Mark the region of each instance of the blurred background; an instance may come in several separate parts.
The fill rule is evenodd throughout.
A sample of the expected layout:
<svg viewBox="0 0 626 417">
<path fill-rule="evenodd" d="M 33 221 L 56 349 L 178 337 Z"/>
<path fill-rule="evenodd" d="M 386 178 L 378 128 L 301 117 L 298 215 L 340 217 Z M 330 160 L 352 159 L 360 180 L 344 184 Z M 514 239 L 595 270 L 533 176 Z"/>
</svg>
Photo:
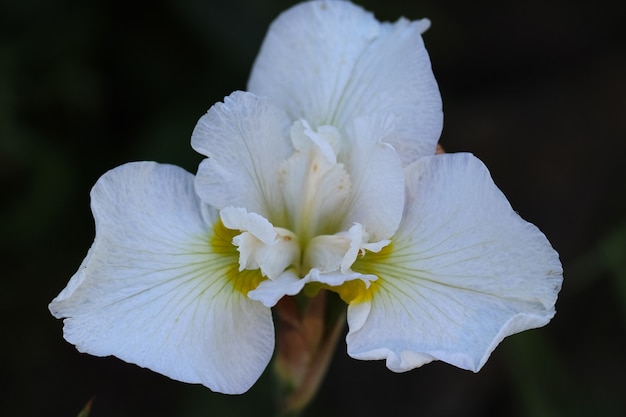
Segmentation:
<svg viewBox="0 0 626 417">
<path fill-rule="evenodd" d="M 443 96 L 445 121 L 441 142 L 448 152 L 471 151 L 485 162 L 497 183 L 523 217 L 541 227 L 561 256 L 566 276 L 552 324 L 505 339 L 478 375 L 436 362 L 404 374 L 393 374 L 380 362 L 363 362 L 348 358 L 344 341 L 339 343 L 329 372 L 307 415 L 340 416 L 625 416 L 626 404 L 623 379 L 626 374 L 626 54 L 623 12 L 617 1 L 576 2 L 527 0 L 471 2 L 437 1 L 358 1 L 382 20 L 429 17 L 433 25 L 424 37 Z M 0 416 L 74 417 L 93 398 L 92 416 L 271 416 L 273 394 L 269 372 L 245 395 L 233 397 L 213 393 L 204 387 L 184 384 L 112 358 L 97 358 L 79 353 L 62 338 L 62 322 L 51 317 L 46 305 L 66 284 L 79 265 L 93 239 L 94 229 L 89 204 L 89 189 L 106 170 L 132 160 L 152 160 L 176 164 L 194 173 L 201 158 L 189 146 L 190 134 L 198 118 L 213 104 L 236 89 L 245 89 L 250 68 L 270 21 L 295 1 L 280 0 L 178 1 L 157 0 L 142 8 L 119 0 L 3 0 L 0 4 L 0 222 L 2 281 L 0 300 L 2 326 Z"/>
</svg>

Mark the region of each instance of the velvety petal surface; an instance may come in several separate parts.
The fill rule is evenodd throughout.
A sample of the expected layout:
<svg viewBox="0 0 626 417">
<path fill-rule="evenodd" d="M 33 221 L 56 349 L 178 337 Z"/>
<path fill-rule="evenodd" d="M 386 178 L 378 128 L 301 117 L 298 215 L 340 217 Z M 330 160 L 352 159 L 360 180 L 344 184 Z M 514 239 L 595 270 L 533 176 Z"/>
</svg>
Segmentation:
<svg viewBox="0 0 626 417">
<path fill-rule="evenodd" d="M 273 222 L 278 227 L 283 214 L 281 191 L 278 185 L 278 168 L 294 151 L 289 135 L 290 123 L 284 112 L 271 104 L 269 100 L 244 92 L 234 92 L 221 103 L 214 105 L 198 122 L 192 134 L 192 147 L 198 152 L 208 157 L 200 164 L 196 177 L 196 189 L 201 198 L 207 203 L 219 209 L 230 206 L 235 207 L 245 207 L 248 211 L 257 213 Z"/>
<path fill-rule="evenodd" d="M 377 253 L 369 253 L 355 262 L 352 270 L 378 275 L 368 291 L 363 291 L 350 302 L 348 317 L 350 330 L 347 339 L 349 355 L 359 359 L 386 359 L 387 366 L 394 371 L 406 371 L 436 359 L 473 371 L 480 369 L 496 346 L 504 337 L 520 331 L 545 325 L 555 313 L 555 301 L 562 282 L 562 269 L 558 256 L 542 233 L 533 225 L 519 217 L 493 182 L 485 166 L 471 154 L 445 154 L 421 159 L 406 169 L 406 188 L 407 198 L 403 220 L 391 244 Z"/>
<path fill-rule="evenodd" d="M 441 132 L 443 120 L 441 98 L 421 35 L 429 26 L 427 19 L 413 22 L 403 19 L 391 24 L 378 22 L 372 14 L 349 2 L 339 1 L 312 1 L 302 3 L 281 14 L 271 25 L 254 65 L 248 85 L 248 90 L 258 95 L 270 97 L 282 108 L 286 110 L 292 120 L 305 119 L 315 128 L 321 125 L 332 125 L 344 130 L 351 121 L 358 117 L 382 113 L 394 116 L 396 133 L 391 144 L 397 149 L 405 165 L 424 155 L 432 155 Z"/>
<path fill-rule="evenodd" d="M 224 230 L 216 210 L 201 202 L 195 193 L 193 176 L 179 167 L 144 162 L 127 164 L 108 172 L 98 180 L 91 193 L 93 212 L 96 224 L 96 238 L 86 258 L 67 286 L 50 304 L 51 313 L 58 318 L 64 318 L 64 337 L 80 350 L 98 356 L 114 355 L 126 361 L 146 367 L 180 381 L 203 384 L 213 390 L 226 393 L 240 393 L 245 391 L 257 380 L 269 361 L 274 348 L 274 330 L 270 311 L 260 303 L 246 298 L 246 292 L 260 279 L 253 270 L 239 274 L 237 249 L 230 244 L 230 234 L 225 238 L 217 233 Z"/>
</svg>

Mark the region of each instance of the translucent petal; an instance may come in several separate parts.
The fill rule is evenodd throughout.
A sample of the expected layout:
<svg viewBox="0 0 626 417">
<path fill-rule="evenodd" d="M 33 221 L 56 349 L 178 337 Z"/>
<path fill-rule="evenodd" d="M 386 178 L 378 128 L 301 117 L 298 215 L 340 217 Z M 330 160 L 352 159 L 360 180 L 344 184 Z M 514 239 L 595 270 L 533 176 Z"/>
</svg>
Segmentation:
<svg viewBox="0 0 626 417">
<path fill-rule="evenodd" d="M 395 371 L 406 371 L 435 359 L 444 361 L 465 369 L 477 371 L 482 367 L 495 347 L 504 337 L 520 331 L 545 325 L 555 313 L 555 301 L 562 282 L 562 269 L 558 256 L 542 233 L 533 225 L 523 220 L 513 211 L 505 197 L 494 184 L 485 166 L 471 154 L 445 154 L 424 158 L 407 168 L 407 198 L 404 218 L 391 244 L 378 253 L 368 254 L 354 263 L 353 270 L 376 275 L 380 278 L 350 304 L 348 315 L 350 329 L 347 339 L 349 355 L 359 359 L 386 359 L 388 367 Z"/>
<path fill-rule="evenodd" d="M 245 207 L 250 211 L 269 219 L 276 225 L 280 225 L 283 213 L 281 192 L 277 185 L 279 165 L 294 152 L 289 135 L 290 123 L 285 114 L 265 99 L 243 92 L 234 92 L 221 103 L 214 105 L 198 122 L 192 134 L 192 145 L 195 150 L 209 157 L 200 164 L 196 178 L 196 190 L 200 197 L 207 203 L 219 209 L 230 206 L 237 207 Z"/>
<path fill-rule="evenodd" d="M 315 129 L 322 125 L 334 125 L 344 132 L 350 122 L 359 116 L 365 116 L 381 113 L 393 115 L 398 118 L 392 144 L 397 149 L 405 165 L 423 155 L 433 155 L 442 127 L 441 99 L 421 34 L 430 25 L 427 20 L 411 22 L 403 18 L 393 24 L 381 24 L 369 13 L 349 2 L 335 1 L 314 1 L 299 4 L 280 15 L 271 25 L 255 63 L 248 85 L 248 90 L 258 95 L 270 97 L 282 108 L 286 110 L 292 120 L 307 119 Z"/>
<path fill-rule="evenodd" d="M 257 379 L 265 368 L 273 352 L 274 332 L 270 310 L 246 297 L 249 288 L 254 287 L 261 277 L 251 271 L 238 272 L 237 251 L 230 243 L 230 234 L 226 239 L 216 234 L 223 229 L 215 210 L 202 203 L 195 194 L 192 175 L 177 167 L 145 162 L 127 164 L 110 171 L 100 178 L 92 190 L 92 208 L 96 223 L 96 238 L 86 258 L 67 286 L 49 305 L 52 315 L 64 319 L 64 337 L 81 351 L 100 356 L 112 355 L 184 382 L 203 384 L 213 390 L 226 393 L 240 393 L 246 391 Z"/>
</svg>

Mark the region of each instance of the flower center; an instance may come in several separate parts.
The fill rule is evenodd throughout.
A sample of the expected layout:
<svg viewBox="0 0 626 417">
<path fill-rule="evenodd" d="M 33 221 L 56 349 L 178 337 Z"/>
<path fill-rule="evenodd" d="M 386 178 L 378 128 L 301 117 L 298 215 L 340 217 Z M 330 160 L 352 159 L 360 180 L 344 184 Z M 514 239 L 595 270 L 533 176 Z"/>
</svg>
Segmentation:
<svg viewBox="0 0 626 417">
<path fill-rule="evenodd" d="M 376 277 L 352 271 L 351 267 L 359 255 L 364 254 L 365 250 L 379 252 L 389 241 L 369 242 L 369 234 L 360 223 L 350 223 L 347 212 L 352 190 L 351 178 L 344 165 L 337 160 L 341 150 L 342 139 L 338 130 L 330 126 L 322 126 L 316 132 L 304 121 L 298 121 L 290 128 L 294 154 L 282 163 L 278 171 L 278 183 L 282 192 L 286 222 L 278 227 L 259 214 L 250 212 L 243 208 L 227 207 L 221 210 L 220 215 L 225 228 L 242 231 L 231 239 L 239 254 L 239 271 L 258 270 L 271 281 L 289 288 L 284 294 L 313 280 L 330 286 L 341 286 L 345 281 L 360 278 L 366 289 Z M 274 289 L 267 291 L 266 284 L 262 291 L 257 291 L 261 300 L 266 294 L 271 294 L 264 302 L 271 304 L 268 299 L 274 300 L 277 293 Z"/>
<path fill-rule="evenodd" d="M 295 149 L 294 154 L 281 165 L 279 172 L 279 183 L 282 189 L 289 227 L 300 239 L 301 244 L 305 246 L 314 236 L 339 232 L 345 220 L 345 205 L 351 191 L 351 182 L 350 177 L 343 164 L 337 161 L 342 139 L 338 130 L 330 126 L 323 126 L 317 131 L 313 131 L 306 121 L 298 121 L 292 126 L 291 133 L 292 142 Z"/>
</svg>

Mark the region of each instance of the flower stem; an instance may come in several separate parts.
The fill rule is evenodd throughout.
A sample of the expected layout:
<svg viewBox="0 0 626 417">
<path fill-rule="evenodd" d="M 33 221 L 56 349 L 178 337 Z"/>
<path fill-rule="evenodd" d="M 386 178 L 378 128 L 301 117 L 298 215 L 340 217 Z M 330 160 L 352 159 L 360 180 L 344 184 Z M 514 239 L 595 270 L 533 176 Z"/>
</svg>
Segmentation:
<svg viewBox="0 0 626 417">
<path fill-rule="evenodd" d="M 327 305 L 327 291 L 321 290 L 300 309 L 294 297 L 283 297 L 275 307 L 278 319 L 276 356 L 274 364 L 276 373 L 281 383 L 278 417 L 295 417 L 300 415 L 302 411 L 315 395 L 332 359 L 336 344 L 341 334 L 345 324 L 345 308 L 339 313 L 330 310 Z"/>
</svg>

